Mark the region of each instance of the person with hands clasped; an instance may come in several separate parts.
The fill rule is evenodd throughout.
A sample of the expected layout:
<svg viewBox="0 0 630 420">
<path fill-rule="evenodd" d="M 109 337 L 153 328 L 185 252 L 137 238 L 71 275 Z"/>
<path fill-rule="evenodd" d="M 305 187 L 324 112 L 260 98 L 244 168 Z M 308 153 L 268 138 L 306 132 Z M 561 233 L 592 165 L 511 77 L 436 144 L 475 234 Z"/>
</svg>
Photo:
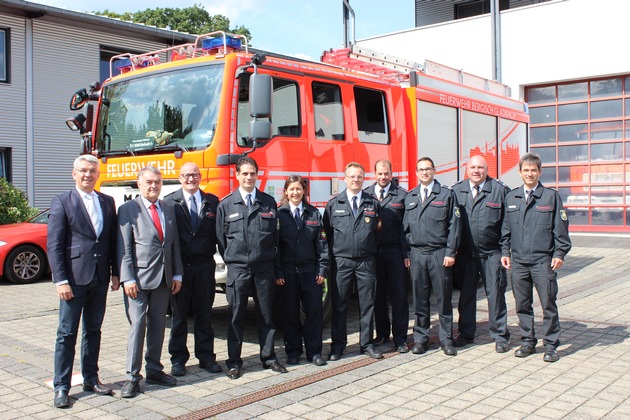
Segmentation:
<svg viewBox="0 0 630 420">
<path fill-rule="evenodd" d="M 560 343 L 560 324 L 556 301 L 558 289 L 557 272 L 563 265 L 565 255 L 570 251 L 572 245 L 568 232 L 569 221 L 558 191 L 543 186 L 539 181 L 542 172 L 540 156 L 528 152 L 519 161 L 519 173 L 525 184 L 507 193 L 501 240 L 502 250 L 501 263 L 507 269 L 511 269 L 511 279 L 521 336 L 521 347 L 514 352 L 515 356 L 523 358 L 535 353 L 537 341 L 535 337 L 533 302 L 533 287 L 537 291 L 543 311 L 543 341 L 545 349 L 543 360 L 547 362 L 554 362 L 560 359 L 556 349 Z"/>
<path fill-rule="evenodd" d="M 284 197 L 278 210 L 279 247 L 275 265 L 276 285 L 280 286 L 283 310 L 285 351 L 287 356 L 287 365 L 297 365 L 302 352 L 302 340 L 304 340 L 307 360 L 318 367 L 327 364 L 322 355 L 323 310 L 322 306 L 323 286 L 328 270 L 328 246 L 320 212 L 313 206 L 309 204 L 306 198 L 307 190 L 306 182 L 300 175 L 290 175 L 286 181 L 284 187 Z M 300 302 L 306 315 L 303 325 L 300 319 Z"/>
</svg>

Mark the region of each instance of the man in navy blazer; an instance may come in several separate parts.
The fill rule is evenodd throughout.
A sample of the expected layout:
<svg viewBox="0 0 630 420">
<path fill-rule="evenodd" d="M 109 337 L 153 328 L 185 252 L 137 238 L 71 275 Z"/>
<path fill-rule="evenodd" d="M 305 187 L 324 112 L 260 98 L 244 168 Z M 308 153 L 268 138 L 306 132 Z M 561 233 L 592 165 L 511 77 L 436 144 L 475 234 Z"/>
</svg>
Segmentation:
<svg viewBox="0 0 630 420">
<path fill-rule="evenodd" d="M 105 312 L 109 280 L 113 291 L 119 289 L 118 268 L 116 262 L 116 210 L 113 198 L 104 194 L 95 192 L 94 187 L 100 173 L 98 159 L 91 155 L 82 155 L 75 159 L 72 174 L 77 187 L 69 191 L 60 194 L 52 198 L 48 227 L 47 247 L 53 282 L 60 298 L 59 315 L 59 324 L 55 349 L 54 384 L 54 407 L 67 408 L 70 404 L 68 393 L 70 388 L 79 322 L 83 315 L 83 330 L 81 348 L 81 369 L 83 377 L 83 390 L 101 395 L 112 395 L 112 390 L 100 383 L 98 376 L 98 361 L 101 337 L 101 327 Z"/>
<path fill-rule="evenodd" d="M 125 203 L 118 210 L 118 234 L 117 253 L 120 266 L 120 280 L 124 287 L 127 316 L 131 326 L 128 339 L 127 358 L 127 372 L 128 380 L 121 389 L 121 398 L 134 398 L 139 391 L 139 383 L 142 378 L 141 371 L 145 336 L 147 347 L 145 356 L 146 364 L 146 383 L 173 387 L 177 383 L 176 379 L 164 372 L 164 367 L 160 361 L 164 338 L 166 314 L 171 294 L 176 295 L 181 287 L 183 268 L 180 253 L 180 244 L 174 207 L 158 199 L 162 185 L 162 176 L 160 171 L 152 166 L 146 166 L 139 172 L 138 183 L 141 195 L 134 200 Z"/>
</svg>

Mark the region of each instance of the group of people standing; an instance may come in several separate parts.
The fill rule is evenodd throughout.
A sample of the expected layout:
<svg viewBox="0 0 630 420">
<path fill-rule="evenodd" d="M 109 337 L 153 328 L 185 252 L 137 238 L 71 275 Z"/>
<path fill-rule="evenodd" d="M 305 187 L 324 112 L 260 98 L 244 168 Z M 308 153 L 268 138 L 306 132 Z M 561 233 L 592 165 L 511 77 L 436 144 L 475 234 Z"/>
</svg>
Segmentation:
<svg viewBox="0 0 630 420">
<path fill-rule="evenodd" d="M 285 181 L 283 201 L 278 205 L 273 197 L 257 189 L 258 164 L 247 156 L 236 162 L 237 189 L 221 200 L 200 190 L 201 171 L 194 163 L 183 164 L 178 178 L 182 188 L 161 200 L 162 175 L 158 169 L 147 165 L 138 175 L 139 196 L 116 210 L 113 198 L 93 190 L 99 175 L 99 161 L 89 154 L 76 158 L 72 174 L 77 187 L 52 199 L 49 221 L 48 254 L 55 287 L 60 298 L 59 321 L 55 351 L 54 407 L 69 407 L 69 392 L 79 324 L 83 316 L 81 363 L 84 391 L 110 396 L 114 392 L 98 379 L 98 358 L 108 285 L 115 291 L 123 285 L 126 314 L 130 325 L 127 353 L 127 380 L 120 391 L 123 398 L 133 398 L 139 393 L 143 352 L 147 383 L 173 387 L 185 373 L 190 354 L 187 347 L 188 313 L 194 312 L 194 353 L 201 368 L 213 373 L 223 372 L 215 357 L 211 309 L 215 298 L 214 257 L 217 248 L 227 266 L 226 297 L 229 305 L 227 377 L 234 379 L 241 377 L 243 332 L 249 295 L 254 297 L 262 367 L 282 374 L 288 371 L 275 355 L 273 305 L 277 286 L 282 304 L 286 364 L 296 365 L 305 351 L 307 360 L 317 367 L 341 359 L 347 345 L 347 310 L 355 285 L 359 303 L 360 351 L 373 359 L 383 358 L 379 345 L 392 341 L 397 352 L 406 354 L 409 313 L 407 284 L 410 277 L 414 318 L 412 354 L 423 354 L 429 350 L 430 292 L 435 294 L 439 319 L 439 339 L 444 355 L 456 356 L 458 347 L 473 343 L 476 330 L 476 295 L 478 279 L 482 280 L 488 300 L 491 335 L 500 354 L 510 349 L 505 294 L 507 283 L 506 269 L 510 269 L 521 335 L 521 346 L 514 354 L 522 358 L 536 352 L 531 288 L 536 287 L 544 312 L 543 335 L 546 362 L 556 361 L 560 330 L 556 302 L 556 273 L 571 245 L 568 235 L 568 219 L 557 192 L 540 185 L 541 161 L 536 155 L 526 154 L 518 166 L 525 185 L 512 191 L 487 175 L 487 164 L 481 155 L 469 159 L 466 179 L 449 189 L 435 180 L 435 164 L 426 156 L 415 164 L 419 185 L 409 192 L 395 184 L 391 162 L 379 159 L 374 166 L 375 183 L 364 189 L 365 169 L 357 162 L 347 164 L 344 172 L 346 189 L 329 201 L 323 215 L 308 202 L 308 182 L 297 174 Z M 323 319 L 322 306 L 323 286 L 327 279 L 333 305 L 330 352 L 325 360 L 322 351 Z M 166 374 L 160 360 L 169 303 L 173 312 L 169 347 L 172 374 Z M 461 291 L 459 303 L 459 337 L 453 337 L 453 272 Z M 300 305 L 306 315 L 300 320 Z"/>
</svg>

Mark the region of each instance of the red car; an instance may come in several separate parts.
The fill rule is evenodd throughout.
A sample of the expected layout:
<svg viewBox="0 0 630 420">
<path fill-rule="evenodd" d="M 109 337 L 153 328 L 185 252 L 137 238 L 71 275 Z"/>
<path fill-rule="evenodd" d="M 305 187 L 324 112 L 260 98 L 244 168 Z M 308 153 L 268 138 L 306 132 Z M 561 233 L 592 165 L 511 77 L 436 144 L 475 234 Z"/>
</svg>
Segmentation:
<svg viewBox="0 0 630 420">
<path fill-rule="evenodd" d="M 49 210 L 47 209 L 25 222 L 5 225 L 0 225 L 0 276 L 14 283 L 19 284 L 31 283 L 40 280 L 48 271 L 48 263 L 46 253 L 47 229 Z"/>
</svg>

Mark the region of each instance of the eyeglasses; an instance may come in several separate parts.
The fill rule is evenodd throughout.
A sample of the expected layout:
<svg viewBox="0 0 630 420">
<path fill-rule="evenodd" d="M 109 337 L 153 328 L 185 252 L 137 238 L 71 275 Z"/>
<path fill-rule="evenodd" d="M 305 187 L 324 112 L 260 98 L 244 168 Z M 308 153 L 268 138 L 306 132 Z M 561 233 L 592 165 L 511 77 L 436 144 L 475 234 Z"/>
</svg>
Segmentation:
<svg viewBox="0 0 630 420">
<path fill-rule="evenodd" d="M 96 174 L 100 173 L 99 172 L 97 169 L 75 169 L 75 171 L 76 171 L 83 175 Z"/>
<path fill-rule="evenodd" d="M 346 178 L 354 180 L 361 180 L 365 177 L 363 175 L 359 175 L 351 176 L 346 175 L 345 174 Z"/>
<path fill-rule="evenodd" d="M 430 172 L 434 170 L 434 168 L 432 167 L 429 167 L 425 168 L 417 168 L 416 171 L 419 172 Z"/>
<path fill-rule="evenodd" d="M 198 173 L 188 173 L 184 174 L 181 174 L 180 176 L 185 179 L 191 178 L 195 179 L 199 179 L 200 178 L 200 174 Z"/>
</svg>

